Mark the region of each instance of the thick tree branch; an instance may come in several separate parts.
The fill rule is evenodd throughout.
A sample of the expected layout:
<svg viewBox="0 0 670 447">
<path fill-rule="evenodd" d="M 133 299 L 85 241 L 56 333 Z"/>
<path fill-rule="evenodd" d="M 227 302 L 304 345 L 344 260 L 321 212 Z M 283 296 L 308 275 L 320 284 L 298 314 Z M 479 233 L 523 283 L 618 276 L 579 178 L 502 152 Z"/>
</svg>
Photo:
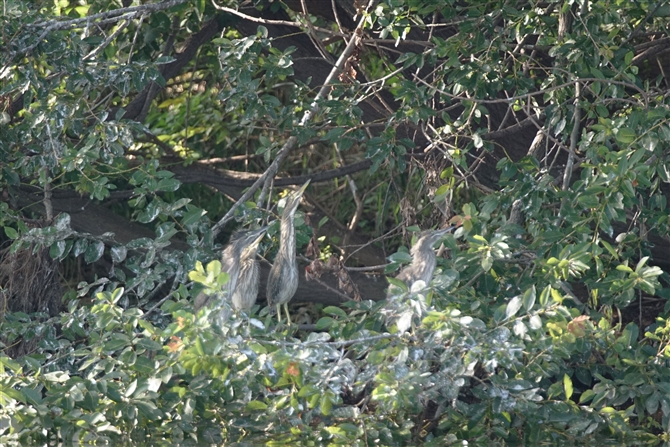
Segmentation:
<svg viewBox="0 0 670 447">
<path fill-rule="evenodd" d="M 220 21 L 215 18 L 207 22 L 198 33 L 192 36 L 182 51 L 176 55 L 175 60 L 165 65 L 161 70 L 161 74 L 165 81 L 177 76 L 186 65 L 194 58 L 199 48 L 218 34 L 222 29 Z M 136 120 L 140 117 L 145 104 L 152 101 L 163 88 L 157 88 L 156 82 L 150 82 L 125 108 L 124 119 Z M 117 115 L 110 112 L 110 119 Z"/>
<path fill-rule="evenodd" d="M 220 169 L 216 169 L 203 163 L 195 163 L 189 166 L 184 166 L 179 162 L 176 163 L 180 163 L 167 168 L 176 174 L 176 178 L 185 183 L 203 183 L 214 187 L 243 188 L 253 186 L 263 175 L 261 174 L 249 173 Z M 353 163 L 339 168 L 311 174 L 297 176 L 276 178 L 274 182 L 274 186 L 280 186 L 299 185 L 303 184 L 309 179 L 314 183 L 328 181 L 337 178 L 349 175 L 368 169 L 373 163 L 369 160 L 364 160 L 359 162 Z"/>
</svg>

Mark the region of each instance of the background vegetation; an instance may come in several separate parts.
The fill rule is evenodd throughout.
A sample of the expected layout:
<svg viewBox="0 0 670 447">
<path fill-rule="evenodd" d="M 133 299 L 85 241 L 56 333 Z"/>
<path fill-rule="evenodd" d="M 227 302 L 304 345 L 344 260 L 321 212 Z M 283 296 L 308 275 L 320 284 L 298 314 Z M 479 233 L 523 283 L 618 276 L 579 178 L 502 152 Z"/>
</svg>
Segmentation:
<svg viewBox="0 0 670 447">
<path fill-rule="evenodd" d="M 670 8 L 665 2 L 412 0 L 252 1 L 30 1 L 4 0 L 0 50 L 0 221 L 3 252 L 0 268 L 0 444 L 47 441 L 206 443 L 249 441 L 382 445 L 517 442 L 664 442 L 670 435 L 669 213 L 668 208 L 670 113 L 667 76 Z M 300 265 L 309 264 L 294 301 L 295 325 L 277 327 L 264 308 L 263 286 L 253 315 L 213 327 L 206 311 L 194 313 L 191 302 L 201 289 L 221 286 L 213 260 L 233 229 L 274 221 L 285 188 L 308 180 L 312 179 L 297 221 Z M 408 249 L 417 230 L 445 225 L 449 220 L 459 227 L 440 247 L 439 267 L 430 287 L 415 286 L 386 301 L 386 279 L 409 260 Z M 272 261 L 279 228 L 272 224 L 260 252 Z"/>
</svg>

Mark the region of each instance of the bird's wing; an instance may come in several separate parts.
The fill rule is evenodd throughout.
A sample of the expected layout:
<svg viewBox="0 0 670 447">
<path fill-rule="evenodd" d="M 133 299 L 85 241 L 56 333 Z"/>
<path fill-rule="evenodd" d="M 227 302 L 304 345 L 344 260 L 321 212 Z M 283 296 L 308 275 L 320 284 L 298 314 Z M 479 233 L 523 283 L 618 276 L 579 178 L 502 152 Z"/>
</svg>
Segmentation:
<svg viewBox="0 0 670 447">
<path fill-rule="evenodd" d="M 240 271 L 236 288 L 232 294 L 231 301 L 234 309 L 238 311 L 242 310 L 248 312 L 249 312 L 255 303 L 257 298 L 259 285 L 259 270 L 258 263 L 254 260 L 244 262 Z"/>
<path fill-rule="evenodd" d="M 404 282 L 410 287 L 412 283 L 417 280 L 416 275 L 417 277 L 416 273 L 412 267 L 413 266 L 408 266 L 401 270 L 401 271 L 396 277 L 396 279 L 398 279 Z"/>
<path fill-rule="evenodd" d="M 298 271 L 297 262 L 293 259 L 288 260 L 284 259 L 275 259 L 275 262 L 268 278 L 267 289 L 267 297 L 269 305 L 278 304 L 282 304 L 288 302 L 293 296 L 297 288 L 298 280 Z"/>
<path fill-rule="evenodd" d="M 273 266 L 270 271 L 267 282 L 266 296 L 268 301 L 268 305 L 272 307 L 274 305 L 278 302 L 278 298 L 281 291 L 282 264 L 279 260 L 275 259 Z"/>
</svg>

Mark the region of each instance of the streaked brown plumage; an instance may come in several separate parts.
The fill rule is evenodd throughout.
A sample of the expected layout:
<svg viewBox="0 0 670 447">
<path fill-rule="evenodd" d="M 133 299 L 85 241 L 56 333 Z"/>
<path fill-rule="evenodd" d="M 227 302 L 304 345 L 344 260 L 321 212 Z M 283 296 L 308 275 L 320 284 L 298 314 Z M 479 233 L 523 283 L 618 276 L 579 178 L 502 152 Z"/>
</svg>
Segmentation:
<svg viewBox="0 0 670 447">
<path fill-rule="evenodd" d="M 235 232 L 229 243 L 222 252 L 221 262 L 223 271 L 228 273 L 230 278 L 221 292 L 210 295 L 201 293 L 196 297 L 195 304 L 196 311 L 217 301 L 231 299 L 231 305 L 235 311 L 249 311 L 257 299 L 258 283 L 259 278 L 256 257 L 258 246 L 268 227 L 264 227 L 256 230 Z"/>
<path fill-rule="evenodd" d="M 288 196 L 281 218 L 280 229 L 280 239 L 279 248 L 268 278 L 267 289 L 268 306 L 276 306 L 278 318 L 281 323 L 281 305 L 283 304 L 289 324 L 290 320 L 287 303 L 293 298 L 298 286 L 299 276 L 296 255 L 296 244 L 294 222 L 295 213 L 305 190 L 309 183 L 309 179 L 302 187 Z"/>
<path fill-rule="evenodd" d="M 410 252 L 412 256 L 412 263 L 408 266 L 402 269 L 396 278 L 402 281 L 411 288 L 414 282 L 421 280 L 427 285 L 430 283 L 437 263 L 437 258 L 433 247 L 441 238 L 455 227 L 451 226 L 440 230 L 427 230 L 420 233 Z M 392 289 L 397 289 L 397 287 L 390 286 L 387 294 L 392 295 Z"/>
</svg>

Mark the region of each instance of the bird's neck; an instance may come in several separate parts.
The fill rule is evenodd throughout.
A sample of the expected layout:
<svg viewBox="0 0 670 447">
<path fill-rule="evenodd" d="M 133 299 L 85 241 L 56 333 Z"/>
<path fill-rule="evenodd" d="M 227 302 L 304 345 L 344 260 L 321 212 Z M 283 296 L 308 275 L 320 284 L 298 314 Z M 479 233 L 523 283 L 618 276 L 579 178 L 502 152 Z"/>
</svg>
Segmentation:
<svg viewBox="0 0 670 447">
<path fill-rule="evenodd" d="M 434 250 L 430 246 L 428 250 L 417 250 L 412 252 L 412 258 L 413 264 L 424 263 L 429 262 L 436 262 L 437 257 Z"/>
<path fill-rule="evenodd" d="M 289 216 L 289 219 L 283 219 L 280 229 L 280 242 L 278 254 L 279 255 L 286 257 L 290 259 L 295 259 L 296 246 L 295 239 L 295 231 L 293 223 L 293 216 Z"/>
</svg>

